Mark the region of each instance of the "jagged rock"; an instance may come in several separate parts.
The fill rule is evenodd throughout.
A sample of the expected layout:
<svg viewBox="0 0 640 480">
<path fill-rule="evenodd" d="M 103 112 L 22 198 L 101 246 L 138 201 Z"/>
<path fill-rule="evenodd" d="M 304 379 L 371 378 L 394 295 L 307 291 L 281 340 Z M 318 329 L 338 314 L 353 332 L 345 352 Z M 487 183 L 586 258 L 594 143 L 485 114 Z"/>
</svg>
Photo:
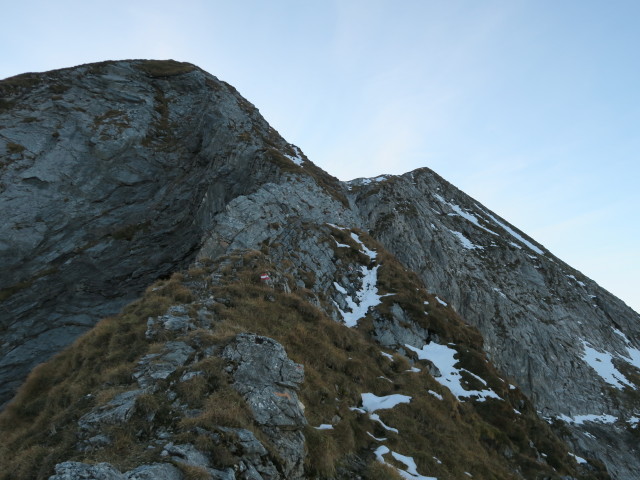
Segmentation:
<svg viewBox="0 0 640 480">
<path fill-rule="evenodd" d="M 166 379 L 180 367 L 184 365 L 195 350 L 184 342 L 178 341 L 169 341 L 164 344 L 162 353 L 158 354 L 148 354 L 140 360 L 135 370 L 133 375 L 141 388 L 150 388 L 154 386 L 156 381 L 162 379 Z"/>
<path fill-rule="evenodd" d="M 50 476 L 48 480 L 79 480 L 83 479 L 92 480 L 126 480 L 125 476 L 111 465 L 107 463 L 100 463 L 93 465 L 77 462 L 65 462 L 55 466 L 55 475 Z"/>
<path fill-rule="evenodd" d="M 210 467 L 210 458 L 190 444 L 185 444 L 175 445 L 171 443 L 164 447 L 163 455 L 170 456 L 172 460 L 179 463 L 183 463 L 190 466 L 199 467 L 203 469 L 210 474 L 212 480 L 235 480 L 235 475 L 232 469 L 221 470 Z"/>
<path fill-rule="evenodd" d="M 206 455 L 199 451 L 192 445 L 188 444 L 176 445 L 170 443 L 165 445 L 163 453 L 165 452 L 175 460 L 179 462 L 194 466 L 208 467 L 210 460 Z"/>
<path fill-rule="evenodd" d="M 143 390 L 132 390 L 119 394 L 106 404 L 95 409 L 85 415 L 78 420 L 78 425 L 81 430 L 89 431 L 96 425 L 101 423 L 110 424 L 126 423 L 132 416 L 135 412 L 136 400 L 143 392 Z"/>
<path fill-rule="evenodd" d="M 167 313 L 157 318 L 149 318 L 147 324 L 148 328 L 145 334 L 148 339 L 151 339 L 155 337 L 159 328 L 173 332 L 180 332 L 184 333 L 188 331 L 196 328 L 196 326 L 188 314 L 185 307 L 182 305 L 177 305 L 169 308 Z"/>
<path fill-rule="evenodd" d="M 420 348 L 423 345 L 429 342 L 432 336 L 423 328 L 411 321 L 399 305 L 394 303 L 391 308 L 392 319 L 383 318 L 373 313 L 374 319 L 375 339 L 382 345 L 386 347 L 402 347 L 407 344 Z"/>
<path fill-rule="evenodd" d="M 125 478 L 128 480 L 183 480 L 184 477 L 178 468 L 170 464 L 162 463 L 163 464 L 143 465 L 130 471 L 125 474 Z"/>
<path fill-rule="evenodd" d="M 242 456 L 241 469 L 242 477 L 248 480 L 268 478 L 273 480 L 282 478 L 275 466 L 268 458 L 268 451 L 250 430 L 236 428 L 218 427 L 218 430 L 228 435 L 232 435 L 236 440 L 238 449 L 237 453 Z"/>
<path fill-rule="evenodd" d="M 304 376 L 304 366 L 292 362 L 281 345 L 272 339 L 250 334 L 240 334 L 223 351 L 222 356 L 231 362 L 231 370 L 236 390 L 244 396 L 253 414 L 255 420 L 277 449 L 282 458 L 285 478 L 302 478 L 304 457 L 304 437 L 301 430 L 306 423 L 303 407 L 297 396 L 296 391 Z"/>
<path fill-rule="evenodd" d="M 287 356 L 282 346 L 270 338 L 248 334 L 239 334 L 233 343 L 226 347 L 222 355 L 226 359 L 234 363 L 232 370 L 234 381 L 234 386 L 247 400 L 258 423 L 283 429 L 297 429 L 305 424 L 304 413 L 295 391 L 304 378 L 304 367 L 291 361 Z"/>
<path fill-rule="evenodd" d="M 107 463 L 101 463 L 93 465 L 79 462 L 65 462 L 55 466 L 56 474 L 49 477 L 49 480 L 79 480 L 83 479 L 92 480 L 183 480 L 184 476 L 176 467 L 170 464 L 163 464 L 143 465 L 135 469 L 123 474 L 111 465 Z"/>
</svg>

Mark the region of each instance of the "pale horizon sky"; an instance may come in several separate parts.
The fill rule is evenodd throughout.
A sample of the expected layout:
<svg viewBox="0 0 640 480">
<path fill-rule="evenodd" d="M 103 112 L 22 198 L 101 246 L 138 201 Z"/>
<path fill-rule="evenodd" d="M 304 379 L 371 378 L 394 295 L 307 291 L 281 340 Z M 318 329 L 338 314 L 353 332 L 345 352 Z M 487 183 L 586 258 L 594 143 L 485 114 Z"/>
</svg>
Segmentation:
<svg viewBox="0 0 640 480">
<path fill-rule="evenodd" d="M 312 161 L 341 180 L 405 172 L 427 166 L 548 248 L 553 253 L 640 312 L 639 214 L 640 126 L 640 1 L 561 0 L 446 1 L 424 0 L 293 0 L 183 1 L 115 0 L 106 4 L 84 0 L 26 0 L 3 5 L 4 24 L 0 34 L 0 79 L 29 71 L 43 71 L 109 59 L 150 58 L 189 61 L 235 86 L 287 140 L 299 146 Z"/>
</svg>

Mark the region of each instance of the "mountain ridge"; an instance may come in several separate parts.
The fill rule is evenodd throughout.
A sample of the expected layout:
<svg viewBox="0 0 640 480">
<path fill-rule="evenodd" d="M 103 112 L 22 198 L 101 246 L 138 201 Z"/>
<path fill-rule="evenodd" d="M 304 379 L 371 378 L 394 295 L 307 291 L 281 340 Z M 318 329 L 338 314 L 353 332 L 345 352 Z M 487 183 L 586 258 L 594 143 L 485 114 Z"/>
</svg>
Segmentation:
<svg viewBox="0 0 640 480">
<path fill-rule="evenodd" d="M 2 374 L 6 398 L 34 363 L 47 358 L 103 317 L 114 314 L 156 279 L 191 266 L 190 281 L 164 280 L 179 292 L 162 298 L 144 319 L 133 305 L 125 309 L 132 335 L 141 346 L 110 381 L 130 390 L 109 397 L 98 384 L 81 416 L 65 423 L 64 450 L 37 451 L 38 458 L 48 458 L 49 474 L 81 476 L 82 464 L 63 464 L 68 459 L 115 462 L 131 478 L 142 478 L 134 459 L 118 460 L 111 413 L 124 407 L 129 416 L 115 416 L 121 429 L 143 415 L 179 415 L 184 421 L 159 421 L 138 439 L 121 440 L 135 450 L 146 441 L 154 460 L 167 475 L 209 478 L 301 478 L 308 475 L 331 478 L 388 478 L 392 475 L 415 478 L 432 472 L 440 478 L 459 478 L 462 473 L 450 458 L 441 467 L 398 437 L 373 447 L 361 438 L 367 432 L 376 443 L 386 424 L 366 401 L 385 392 L 363 364 L 371 361 L 384 377 L 392 374 L 372 356 L 376 344 L 392 351 L 393 362 L 420 369 L 436 404 L 444 399 L 460 411 L 455 429 L 478 425 L 478 448 L 493 459 L 486 466 L 470 453 L 460 462 L 473 468 L 476 478 L 562 478 L 601 478 L 607 478 L 602 461 L 613 478 L 633 478 L 639 469 L 635 453 L 637 407 L 639 315 L 510 225 L 426 168 L 398 176 L 341 182 L 316 167 L 301 151 L 281 138 L 233 88 L 194 66 L 168 61 L 120 61 L 83 66 L 26 77 L 28 87 L 3 86 L 0 139 L 5 144 L 0 207 L 7 215 L 3 265 L 10 274 L 0 286 L 2 306 L 14 316 L 4 323 Z M 307 411 L 292 410 L 297 389 L 304 389 L 302 404 L 324 411 L 305 382 L 326 391 L 320 378 L 332 375 L 331 362 L 315 366 L 302 384 L 281 392 L 282 377 L 263 387 L 291 403 L 279 419 L 290 427 L 272 426 L 255 405 L 255 385 L 234 389 L 246 360 L 256 369 L 268 359 L 221 352 L 272 345 L 284 366 L 297 342 L 257 323 L 229 338 L 230 323 L 243 324 L 236 310 L 258 317 L 261 309 L 286 319 L 296 308 L 306 313 L 285 329 L 305 324 L 304 315 L 359 334 L 367 354 L 356 369 L 344 358 L 338 368 L 340 385 L 351 377 L 350 405 L 339 403 L 339 414 L 316 419 L 340 430 L 342 444 L 304 426 Z M 204 407 L 179 385 L 202 376 L 213 378 L 229 396 L 240 394 L 250 407 L 240 427 L 227 417 L 217 425 L 196 411 L 191 431 L 185 427 L 190 412 Z M 35 414 L 29 391 L 43 374 L 34 373 L 2 416 L 2 427 L 33 421 L 57 430 L 64 427 Z M 157 369 L 151 355 L 183 359 L 164 371 L 157 388 L 132 361 Z M 235 279 L 222 296 L 192 293 L 199 282 L 214 290 L 225 276 Z M 399 405 L 383 414 L 410 429 L 398 410 L 414 416 L 410 407 Z M 193 366 L 207 360 L 226 374 L 202 373 Z M 166 351 L 143 353 L 158 333 Z M 29 438 L 15 434 L 2 448 L 28 445 Z M 608 360 L 616 374 L 594 373 L 594 364 Z M 391 384 L 417 392 L 397 371 Z M 102 327 L 115 339 L 118 321 L 111 319 Z M 49 345 L 35 342 L 54 331 L 60 340 Z M 216 399 L 216 389 L 209 383 L 196 388 Z M 298 353 L 293 362 L 307 366 L 315 361 Z M 331 455 L 322 459 L 316 443 L 330 446 Z M 365 422 L 378 423 L 380 431 L 361 431 Z M 425 412 L 440 408 L 421 398 Z M 253 454 L 238 454 L 250 443 Z M 289 307 L 281 312 L 273 304 L 282 302 Z M 291 427 L 287 443 L 278 439 Z M 225 335 L 204 332 L 220 327 Z M 14 208 L 22 202 L 37 208 Z M 517 384 L 514 393 L 502 384 Z M 227 434 L 238 440 L 221 442 Z"/>
</svg>

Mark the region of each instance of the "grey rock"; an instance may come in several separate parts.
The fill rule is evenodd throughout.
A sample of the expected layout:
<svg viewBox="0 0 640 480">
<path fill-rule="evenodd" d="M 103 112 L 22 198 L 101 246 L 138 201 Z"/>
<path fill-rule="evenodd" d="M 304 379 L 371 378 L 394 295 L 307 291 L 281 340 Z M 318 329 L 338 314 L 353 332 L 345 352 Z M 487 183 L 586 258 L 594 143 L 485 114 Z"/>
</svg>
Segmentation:
<svg viewBox="0 0 640 480">
<path fill-rule="evenodd" d="M 269 453 L 262 443 L 258 440 L 252 432 L 248 430 L 239 428 L 217 427 L 218 430 L 225 433 L 228 439 L 230 436 L 235 437 L 234 443 L 237 454 L 241 455 L 240 470 L 242 473 L 241 478 L 246 479 L 259 479 L 266 478 L 275 480 L 282 478 L 276 467 L 269 459 Z"/>
<path fill-rule="evenodd" d="M 287 356 L 283 347 L 273 339 L 251 334 L 239 334 L 223 351 L 222 356 L 231 362 L 235 389 L 243 395 L 253 414 L 255 420 L 276 448 L 282 459 L 284 478 L 302 478 L 304 458 L 304 437 L 301 430 L 306 424 L 303 407 L 296 394 L 296 390 L 304 377 L 303 366 L 292 362 Z"/>
<path fill-rule="evenodd" d="M 128 480 L 183 480 L 184 477 L 178 468 L 171 464 L 161 463 L 162 464 L 142 465 L 126 473 L 124 477 Z"/>
<path fill-rule="evenodd" d="M 126 423 L 132 416 L 135 412 L 136 400 L 143 392 L 143 390 L 133 390 L 119 394 L 106 404 L 93 410 L 81 417 L 78 421 L 78 425 L 81 430 L 87 431 L 91 430 L 101 423 L 108 424 L 113 424 Z"/>
<path fill-rule="evenodd" d="M 429 332 L 417 325 L 409 318 L 399 305 L 394 303 L 391 308 L 392 319 L 383 318 L 375 312 L 373 314 L 374 320 L 373 320 L 375 332 L 374 336 L 379 343 L 386 347 L 390 347 L 403 348 L 404 345 L 408 344 L 417 348 L 420 348 L 433 339 Z"/>
<path fill-rule="evenodd" d="M 171 443 L 165 446 L 165 450 L 172 460 L 179 463 L 202 468 L 210 474 L 213 480 L 235 480 L 235 474 L 231 468 L 221 470 L 210 467 L 210 460 L 208 456 L 190 444 L 185 444 L 175 445 Z"/>
<path fill-rule="evenodd" d="M 166 379 L 180 367 L 184 366 L 191 355 L 195 352 L 193 348 L 181 341 L 170 341 L 165 343 L 161 354 L 150 354 L 143 357 L 139 362 L 133 374 L 138 383 L 141 388 L 150 388 L 154 387 L 157 381 L 162 379 Z"/>
<path fill-rule="evenodd" d="M 86 443 L 90 446 L 94 448 L 97 447 L 103 447 L 112 444 L 112 443 L 111 439 L 107 436 L 103 434 L 99 434 L 87 439 Z"/>
<path fill-rule="evenodd" d="M 183 444 L 179 445 L 169 444 L 165 446 L 165 450 L 172 459 L 178 462 L 193 466 L 204 467 L 209 467 L 210 460 L 206 455 L 198 450 L 192 444 Z"/>
<path fill-rule="evenodd" d="M 250 334 L 241 334 L 236 337 L 236 341 L 226 347 L 223 353 L 224 358 L 234 363 L 233 375 L 235 388 L 245 396 L 257 422 L 262 425 L 268 425 L 283 428 L 289 427 L 296 429 L 305 424 L 304 414 L 295 391 L 304 378 L 304 367 L 289 360 L 284 349 L 280 344 L 269 338 Z"/>
<path fill-rule="evenodd" d="M 49 480 L 79 480 L 83 479 L 90 480 L 127 480 L 125 476 L 111 465 L 107 463 L 100 463 L 93 465 L 77 462 L 63 462 L 55 466 L 55 474 L 49 477 Z"/>
</svg>

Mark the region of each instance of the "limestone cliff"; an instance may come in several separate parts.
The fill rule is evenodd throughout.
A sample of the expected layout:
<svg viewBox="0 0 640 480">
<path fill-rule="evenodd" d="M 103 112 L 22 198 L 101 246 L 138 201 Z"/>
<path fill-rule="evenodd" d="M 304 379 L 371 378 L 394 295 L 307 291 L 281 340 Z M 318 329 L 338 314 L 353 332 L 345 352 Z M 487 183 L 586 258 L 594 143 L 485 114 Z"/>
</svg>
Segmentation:
<svg viewBox="0 0 640 480">
<path fill-rule="evenodd" d="M 11 78 L 0 83 L 0 211 L 6 220 L 0 226 L 1 392 L 7 402 L 32 368 L 75 341 L 73 345 L 34 371 L 0 418 L 4 478 L 222 478 L 582 478 L 638 479 L 640 466 L 637 456 L 640 362 L 638 314 L 532 240 L 426 168 L 402 176 L 339 182 L 310 162 L 298 148 L 285 142 L 232 87 L 191 65 L 170 61 L 121 61 Z"/>
</svg>

